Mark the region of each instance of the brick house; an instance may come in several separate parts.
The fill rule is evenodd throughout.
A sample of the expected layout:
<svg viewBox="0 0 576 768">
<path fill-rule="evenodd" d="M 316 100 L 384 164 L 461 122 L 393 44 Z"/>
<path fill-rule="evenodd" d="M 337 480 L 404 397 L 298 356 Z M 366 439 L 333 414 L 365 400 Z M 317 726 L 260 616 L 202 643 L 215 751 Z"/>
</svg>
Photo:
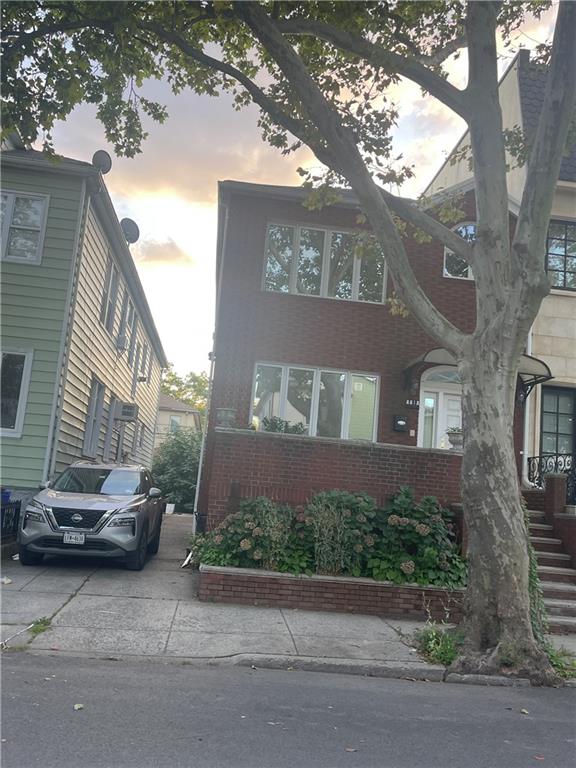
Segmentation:
<svg viewBox="0 0 576 768">
<path fill-rule="evenodd" d="M 405 483 L 421 494 L 436 494 L 444 503 L 459 502 L 460 453 L 450 450 L 446 429 L 461 425 L 459 384 L 454 363 L 411 317 L 395 316 L 383 302 L 394 294 L 383 260 L 373 250 L 363 259 L 353 256 L 355 238 L 359 236 L 358 209 L 353 195 L 346 193 L 338 204 L 313 212 L 302 205 L 308 192 L 300 188 L 270 186 L 227 181 L 219 184 L 219 230 L 217 264 L 217 307 L 212 400 L 198 502 L 199 526 L 213 527 L 244 497 L 263 495 L 291 504 L 303 503 L 318 490 L 337 488 L 368 491 L 381 502 Z M 475 319 L 475 288 L 472 280 L 453 279 L 447 272 L 443 245 L 406 242 L 413 269 L 433 302 L 460 328 L 471 332 Z M 528 387 L 551 376 L 546 364 L 525 356 L 520 373 Z M 517 407 L 515 437 L 519 461 L 523 438 L 523 405 Z M 473 200 L 470 192 L 466 199 L 467 214 L 472 214 Z M 297 434 L 269 430 L 279 426 Z"/>
</svg>

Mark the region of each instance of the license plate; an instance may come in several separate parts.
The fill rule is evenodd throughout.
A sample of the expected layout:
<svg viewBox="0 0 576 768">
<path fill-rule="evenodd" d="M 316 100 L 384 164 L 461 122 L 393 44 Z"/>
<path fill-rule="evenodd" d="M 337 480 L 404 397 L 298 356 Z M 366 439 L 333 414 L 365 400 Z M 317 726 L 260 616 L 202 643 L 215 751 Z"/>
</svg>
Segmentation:
<svg viewBox="0 0 576 768">
<path fill-rule="evenodd" d="M 83 533 L 68 532 L 64 532 L 63 537 L 63 543 L 74 544 L 85 544 L 85 534 Z"/>
</svg>

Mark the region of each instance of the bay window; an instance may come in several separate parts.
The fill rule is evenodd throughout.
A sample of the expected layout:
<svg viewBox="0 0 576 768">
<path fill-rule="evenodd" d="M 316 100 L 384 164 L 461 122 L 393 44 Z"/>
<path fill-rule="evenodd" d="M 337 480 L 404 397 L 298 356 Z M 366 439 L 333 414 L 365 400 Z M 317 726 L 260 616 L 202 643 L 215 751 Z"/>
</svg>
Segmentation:
<svg viewBox="0 0 576 768">
<path fill-rule="evenodd" d="M 371 374 L 327 369 L 260 363 L 256 365 L 253 393 L 252 422 L 258 430 L 266 430 L 266 420 L 281 419 L 291 427 L 299 426 L 304 434 L 313 436 L 374 441 L 375 437 L 379 378 Z"/>
<path fill-rule="evenodd" d="M 374 237 L 365 232 L 336 231 L 322 228 L 272 223 L 268 225 L 266 240 L 266 260 L 263 288 L 268 291 L 368 302 L 381 303 L 385 300 L 386 288 L 386 273 L 384 257 Z"/>
</svg>

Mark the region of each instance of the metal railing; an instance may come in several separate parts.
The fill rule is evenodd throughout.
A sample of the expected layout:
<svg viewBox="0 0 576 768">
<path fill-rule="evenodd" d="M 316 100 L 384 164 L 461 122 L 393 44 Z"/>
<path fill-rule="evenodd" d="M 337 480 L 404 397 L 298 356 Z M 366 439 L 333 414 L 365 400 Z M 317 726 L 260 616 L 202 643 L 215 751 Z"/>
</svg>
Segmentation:
<svg viewBox="0 0 576 768">
<path fill-rule="evenodd" d="M 544 483 L 544 477 L 548 474 L 567 474 L 567 498 L 566 503 L 572 505 L 576 504 L 576 457 L 572 454 L 544 454 L 544 455 L 528 458 L 528 480 L 537 487 L 542 488 Z"/>
</svg>

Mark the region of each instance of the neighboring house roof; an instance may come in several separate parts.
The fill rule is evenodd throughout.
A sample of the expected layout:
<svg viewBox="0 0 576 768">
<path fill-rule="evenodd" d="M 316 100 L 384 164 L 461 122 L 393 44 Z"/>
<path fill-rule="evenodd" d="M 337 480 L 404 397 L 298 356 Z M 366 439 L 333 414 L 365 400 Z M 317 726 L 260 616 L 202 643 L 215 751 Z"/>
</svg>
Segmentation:
<svg viewBox="0 0 576 768">
<path fill-rule="evenodd" d="M 98 168 L 90 163 L 60 156 L 50 156 L 40 151 L 25 149 L 9 149 L 1 152 L 3 164 L 23 169 L 35 170 L 40 169 L 48 172 L 82 176 L 87 179 L 94 207 L 114 248 L 114 253 L 118 258 L 120 267 L 130 286 L 134 302 L 161 366 L 168 367 L 168 362 L 159 336 L 133 259 L 101 173 Z"/>
<path fill-rule="evenodd" d="M 311 192 L 308 188 L 301 186 L 290 186 L 272 185 L 243 182 L 231 180 L 226 180 L 218 182 L 219 194 L 219 202 L 226 203 L 231 193 L 235 192 L 241 194 L 255 196 L 266 196 L 298 202 L 306 199 Z M 357 195 L 350 189 L 343 188 L 338 190 L 342 198 L 337 202 L 330 205 L 337 207 L 355 208 L 359 205 Z"/>
<path fill-rule="evenodd" d="M 518 76 L 520 99 L 524 132 L 529 138 L 536 130 L 539 117 L 543 106 L 545 90 L 548 74 L 547 70 L 530 61 L 530 54 L 528 50 L 521 50 L 518 54 Z M 576 182 L 576 147 L 572 147 L 570 153 L 563 157 L 560 169 L 559 180 Z"/>
<path fill-rule="evenodd" d="M 187 413 L 200 413 L 197 409 L 178 399 L 161 392 L 159 400 L 159 409 Z"/>
</svg>

